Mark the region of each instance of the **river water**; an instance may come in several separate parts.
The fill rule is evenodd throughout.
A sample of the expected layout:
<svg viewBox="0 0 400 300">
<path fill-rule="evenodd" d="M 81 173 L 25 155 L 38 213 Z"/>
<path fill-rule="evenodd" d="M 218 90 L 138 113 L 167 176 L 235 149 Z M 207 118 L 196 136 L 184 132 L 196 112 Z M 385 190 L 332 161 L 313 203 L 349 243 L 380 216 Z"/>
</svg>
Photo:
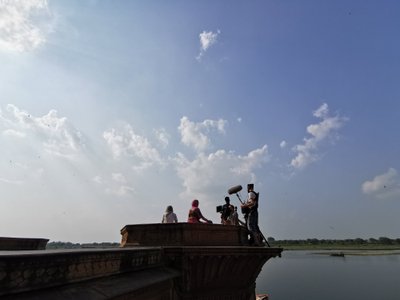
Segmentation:
<svg viewBox="0 0 400 300">
<path fill-rule="evenodd" d="M 271 258 L 264 266 L 256 282 L 256 293 L 261 294 L 267 293 L 270 300 L 370 300 L 374 299 L 385 300 L 400 300 L 400 255 L 358 256 L 347 255 L 343 257 L 335 257 L 327 255 L 320 255 L 307 251 L 284 251 L 281 258 Z"/>
</svg>

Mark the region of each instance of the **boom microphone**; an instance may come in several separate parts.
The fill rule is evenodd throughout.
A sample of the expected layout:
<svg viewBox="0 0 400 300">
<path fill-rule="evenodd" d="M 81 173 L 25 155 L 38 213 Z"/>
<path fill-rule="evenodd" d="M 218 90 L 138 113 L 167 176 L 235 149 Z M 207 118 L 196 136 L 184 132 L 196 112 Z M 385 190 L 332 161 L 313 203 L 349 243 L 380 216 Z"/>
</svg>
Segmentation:
<svg viewBox="0 0 400 300">
<path fill-rule="evenodd" d="M 228 189 L 228 193 L 229 195 L 234 194 L 235 194 L 240 191 L 242 190 L 242 186 L 240 185 L 236 185 L 238 186 L 230 187 L 232 188 Z"/>
</svg>

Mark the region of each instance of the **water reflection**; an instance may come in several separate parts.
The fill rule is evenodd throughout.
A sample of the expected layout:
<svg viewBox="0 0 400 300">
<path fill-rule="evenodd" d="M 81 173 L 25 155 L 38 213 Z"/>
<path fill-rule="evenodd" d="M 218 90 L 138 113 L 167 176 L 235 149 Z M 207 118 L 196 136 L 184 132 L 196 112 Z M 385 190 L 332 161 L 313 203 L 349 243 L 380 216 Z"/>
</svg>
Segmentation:
<svg viewBox="0 0 400 300">
<path fill-rule="evenodd" d="M 281 258 L 270 259 L 265 265 L 257 280 L 257 293 L 268 293 L 271 300 L 341 300 L 345 299 L 358 300 L 374 299 L 391 300 L 400 300 L 400 255 L 366 256 L 355 256 L 335 257 L 327 255 L 317 255 L 307 251 L 284 251 Z"/>
</svg>

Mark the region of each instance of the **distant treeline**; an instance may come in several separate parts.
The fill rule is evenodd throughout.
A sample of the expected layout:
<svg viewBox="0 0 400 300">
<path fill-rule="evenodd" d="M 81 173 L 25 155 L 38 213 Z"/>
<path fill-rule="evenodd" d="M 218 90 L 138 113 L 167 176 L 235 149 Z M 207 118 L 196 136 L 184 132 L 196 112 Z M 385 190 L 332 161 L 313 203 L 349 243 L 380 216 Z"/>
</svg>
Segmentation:
<svg viewBox="0 0 400 300">
<path fill-rule="evenodd" d="M 360 238 L 350 239 L 317 239 L 315 238 L 305 239 L 277 240 L 272 237 L 268 237 L 267 239 L 270 244 L 277 245 L 336 245 L 400 245 L 400 238 L 393 239 L 386 237 L 379 237 L 378 239 L 374 238 L 364 239 Z"/>
<path fill-rule="evenodd" d="M 98 242 L 90 243 L 81 243 L 83 244 L 77 243 L 76 243 L 56 241 L 57 242 L 49 242 L 46 247 L 46 249 L 70 249 L 91 248 L 102 248 L 119 247 L 120 245 L 119 243 L 115 242 L 104 242 L 96 243 Z"/>
</svg>

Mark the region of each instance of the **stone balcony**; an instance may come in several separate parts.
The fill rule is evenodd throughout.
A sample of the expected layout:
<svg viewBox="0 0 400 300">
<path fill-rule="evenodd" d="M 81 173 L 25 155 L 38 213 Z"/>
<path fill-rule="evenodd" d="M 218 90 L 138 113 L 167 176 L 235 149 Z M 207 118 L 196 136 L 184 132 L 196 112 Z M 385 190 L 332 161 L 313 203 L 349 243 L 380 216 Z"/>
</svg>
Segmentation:
<svg viewBox="0 0 400 300">
<path fill-rule="evenodd" d="M 47 242 L 49 241 L 48 239 L 38 238 L 27 238 L 5 237 L 0 237 L 0 250 L 43 250 L 46 248 Z"/>
<path fill-rule="evenodd" d="M 126 225 L 121 230 L 121 247 L 144 246 L 248 246 L 247 229 L 241 226 L 232 226 L 216 224 L 207 224 L 174 223 L 170 224 L 144 224 Z"/>
<path fill-rule="evenodd" d="M 49 250 L 21 251 L 0 251 L 0 298 L 6 300 L 68 300 L 106 300 L 111 299 L 162 300 L 254 300 L 256 279 L 264 264 L 271 258 L 280 256 L 282 248 L 252 247 L 247 245 L 247 230 L 240 226 L 228 226 L 213 224 L 198 224 L 178 223 L 176 224 L 149 224 L 127 225 L 121 229 L 121 248 L 107 249 Z"/>
</svg>

